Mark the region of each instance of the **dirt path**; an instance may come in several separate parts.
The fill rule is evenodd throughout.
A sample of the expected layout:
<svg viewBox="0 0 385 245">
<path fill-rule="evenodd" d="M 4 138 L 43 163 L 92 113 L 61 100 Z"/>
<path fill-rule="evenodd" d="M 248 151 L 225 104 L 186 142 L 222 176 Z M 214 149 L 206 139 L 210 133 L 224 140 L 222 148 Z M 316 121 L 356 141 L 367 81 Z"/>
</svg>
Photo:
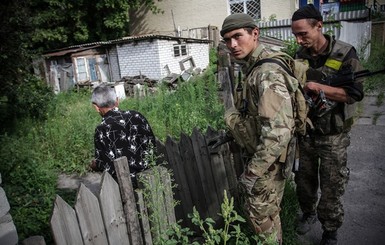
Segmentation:
<svg viewBox="0 0 385 245">
<path fill-rule="evenodd" d="M 351 145 L 348 151 L 348 165 L 350 169 L 350 179 L 343 199 L 345 212 L 345 220 L 343 226 L 339 229 L 338 245 L 381 245 L 385 244 L 385 104 L 376 106 L 376 96 L 367 96 L 362 103 L 363 111 L 360 117 L 352 128 L 351 135 Z M 321 239 L 322 231 L 318 221 L 312 231 L 305 235 L 300 237 L 301 244 L 319 244 Z"/>
</svg>

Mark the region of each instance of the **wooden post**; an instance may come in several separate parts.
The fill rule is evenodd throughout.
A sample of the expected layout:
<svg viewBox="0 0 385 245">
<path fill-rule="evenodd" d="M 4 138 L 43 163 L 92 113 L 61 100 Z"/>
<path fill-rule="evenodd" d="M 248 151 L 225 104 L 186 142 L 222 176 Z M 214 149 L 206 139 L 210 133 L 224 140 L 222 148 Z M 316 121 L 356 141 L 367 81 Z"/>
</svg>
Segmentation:
<svg viewBox="0 0 385 245">
<path fill-rule="evenodd" d="M 233 106 L 233 95 L 232 95 L 234 88 L 234 75 L 231 61 L 230 57 L 230 53 L 226 46 L 223 42 L 220 42 L 218 46 L 218 61 L 217 65 L 218 77 L 218 81 L 220 82 L 223 93 L 223 98 L 225 109 L 227 109 Z"/>
<path fill-rule="evenodd" d="M 225 109 L 226 110 L 230 108 L 234 105 L 234 101 L 232 91 L 232 87 L 230 78 L 229 71 L 227 67 L 221 67 L 223 68 L 218 68 L 218 80 L 220 81 L 223 92 L 223 101 Z"/>
<path fill-rule="evenodd" d="M 123 203 L 123 207 L 126 218 L 128 230 L 129 235 L 131 240 L 130 244 L 141 245 L 143 244 L 142 232 L 141 232 L 138 214 L 136 207 L 136 203 L 135 198 L 133 186 L 131 181 L 130 172 L 127 160 L 128 159 L 124 156 L 114 160 L 114 164 L 120 188 L 121 195 Z"/>
</svg>

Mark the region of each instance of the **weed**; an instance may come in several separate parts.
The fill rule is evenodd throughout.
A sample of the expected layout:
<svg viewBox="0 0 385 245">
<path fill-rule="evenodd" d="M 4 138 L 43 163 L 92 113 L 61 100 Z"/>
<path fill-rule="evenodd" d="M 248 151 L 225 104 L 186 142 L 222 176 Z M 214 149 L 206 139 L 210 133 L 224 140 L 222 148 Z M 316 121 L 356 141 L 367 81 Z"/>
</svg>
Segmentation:
<svg viewBox="0 0 385 245">
<path fill-rule="evenodd" d="M 377 112 L 373 114 L 372 123 L 374 125 L 378 124 L 377 123 L 378 118 L 383 114 L 381 113 Z"/>
<path fill-rule="evenodd" d="M 377 96 L 376 104 L 378 107 L 382 105 L 384 102 L 385 96 L 383 91 L 381 91 Z"/>
</svg>

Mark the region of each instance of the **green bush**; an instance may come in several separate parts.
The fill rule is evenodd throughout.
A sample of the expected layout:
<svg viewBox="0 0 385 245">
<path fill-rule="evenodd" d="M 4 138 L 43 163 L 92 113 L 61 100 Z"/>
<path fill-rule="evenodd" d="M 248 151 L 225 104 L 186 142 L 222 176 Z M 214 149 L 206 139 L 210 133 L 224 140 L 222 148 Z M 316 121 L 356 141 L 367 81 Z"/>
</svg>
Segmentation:
<svg viewBox="0 0 385 245">
<path fill-rule="evenodd" d="M 23 83 L 19 84 L 15 89 L 10 91 L 8 95 L 8 101 L 12 112 L 14 117 L 18 118 L 22 118 L 27 117 L 39 119 L 47 119 L 47 112 L 48 108 L 51 104 L 54 96 L 52 89 L 47 86 L 46 83 L 36 76 L 30 75 L 25 78 Z"/>
<path fill-rule="evenodd" d="M 367 61 L 363 61 L 363 66 L 367 69 L 371 71 L 375 71 L 385 69 L 385 59 L 382 57 L 385 57 L 385 49 L 383 45 L 379 42 L 375 42 L 371 44 L 371 49 L 370 56 Z M 365 78 L 364 86 L 365 90 L 365 92 L 371 93 L 372 92 L 384 92 L 385 90 L 385 73 L 382 73 L 377 75 Z"/>
</svg>

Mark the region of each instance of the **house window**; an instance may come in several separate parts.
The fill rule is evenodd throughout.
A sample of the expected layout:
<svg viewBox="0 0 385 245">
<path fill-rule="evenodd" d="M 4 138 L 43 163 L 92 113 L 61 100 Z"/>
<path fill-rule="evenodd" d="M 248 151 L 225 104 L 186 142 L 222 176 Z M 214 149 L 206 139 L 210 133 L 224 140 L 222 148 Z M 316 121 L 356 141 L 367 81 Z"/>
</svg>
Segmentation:
<svg viewBox="0 0 385 245">
<path fill-rule="evenodd" d="M 77 57 L 76 60 L 77 78 L 78 82 L 91 81 L 97 81 L 98 79 L 96 59 L 93 57 L 88 58 L 82 57 Z"/>
<path fill-rule="evenodd" d="M 88 79 L 86 63 L 86 59 L 82 57 L 78 57 L 80 58 L 76 58 L 77 75 L 78 79 L 79 82 L 83 81 L 87 81 Z"/>
<path fill-rule="evenodd" d="M 261 17 L 261 7 L 260 0 L 229 0 L 229 2 L 230 10 L 231 14 L 236 13 L 244 13 L 248 14 L 254 19 L 260 19 Z"/>
<path fill-rule="evenodd" d="M 186 44 L 181 44 L 183 45 L 177 44 L 179 45 L 175 45 L 173 46 L 174 52 L 174 57 L 177 57 L 187 55 L 187 48 Z"/>
</svg>

